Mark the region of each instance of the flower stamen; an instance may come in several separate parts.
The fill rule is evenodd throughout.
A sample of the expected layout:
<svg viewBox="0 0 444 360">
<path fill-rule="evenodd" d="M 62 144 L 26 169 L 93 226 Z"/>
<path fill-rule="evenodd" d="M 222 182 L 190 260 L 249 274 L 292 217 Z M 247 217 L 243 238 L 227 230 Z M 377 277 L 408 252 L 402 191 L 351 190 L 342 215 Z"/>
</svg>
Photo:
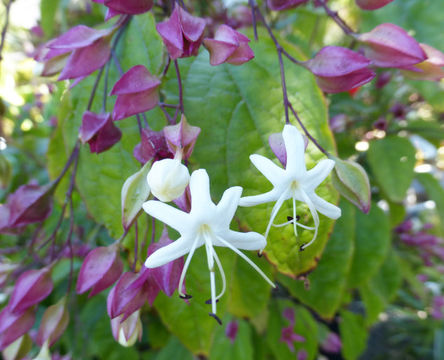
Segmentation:
<svg viewBox="0 0 444 360">
<path fill-rule="evenodd" d="M 186 273 L 188 269 L 191 259 L 194 254 L 197 244 L 199 238 L 197 236 L 192 245 L 189 253 L 185 262 L 180 278 L 179 282 L 178 289 L 179 296 L 183 299 L 187 299 L 191 298 L 191 296 L 187 294 L 183 293 L 182 288 L 183 290 L 183 285 Z"/>
<path fill-rule="evenodd" d="M 234 252 L 240 256 L 262 276 L 274 289 L 276 286 L 265 274 L 261 269 L 244 254 L 231 244 L 223 239 L 217 235 L 217 239 L 221 242 L 227 247 L 234 251 Z"/>
</svg>

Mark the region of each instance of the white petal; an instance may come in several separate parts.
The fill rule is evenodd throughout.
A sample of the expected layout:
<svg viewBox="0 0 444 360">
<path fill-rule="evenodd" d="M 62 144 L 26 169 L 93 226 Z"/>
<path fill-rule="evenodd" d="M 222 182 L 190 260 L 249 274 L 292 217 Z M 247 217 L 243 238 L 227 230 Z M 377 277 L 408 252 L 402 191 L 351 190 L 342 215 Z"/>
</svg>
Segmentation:
<svg viewBox="0 0 444 360">
<path fill-rule="evenodd" d="M 316 166 L 308 171 L 306 179 L 304 183 L 304 186 L 308 191 L 313 190 L 319 186 L 331 172 L 335 165 L 334 161 L 329 159 L 325 159 L 320 161 Z"/>
<path fill-rule="evenodd" d="M 320 197 L 316 194 L 312 193 L 308 195 L 316 208 L 317 211 L 326 216 L 332 219 L 336 219 L 340 217 L 341 215 L 341 209 L 338 207 L 328 202 Z"/>
<path fill-rule="evenodd" d="M 191 208 L 192 212 L 206 212 L 209 206 L 214 205 L 211 200 L 209 180 L 209 177 L 205 169 L 200 169 L 193 172 L 191 176 L 190 182 L 191 204 Z"/>
<path fill-rule="evenodd" d="M 232 187 L 226 190 L 217 206 L 218 220 L 224 225 L 222 226 L 228 227 L 237 209 L 242 192 L 242 187 L 236 186 L 237 187 Z"/>
<path fill-rule="evenodd" d="M 305 146 L 302 134 L 298 131 L 296 127 L 292 125 L 284 125 L 283 135 L 287 157 L 286 171 L 290 173 L 295 176 L 299 176 L 306 172 L 304 153 L 305 155 Z"/>
<path fill-rule="evenodd" d="M 145 262 L 145 267 L 150 268 L 155 268 L 166 264 L 188 253 L 193 245 L 192 242 L 185 238 L 181 237 L 175 241 L 170 244 L 159 249 L 149 256 Z"/>
<path fill-rule="evenodd" d="M 280 193 L 275 188 L 270 191 L 266 193 L 258 195 L 242 197 L 239 201 L 239 205 L 248 207 L 270 202 L 276 201 L 279 197 Z"/>
<path fill-rule="evenodd" d="M 237 248 L 245 250 L 259 250 L 264 249 L 266 245 L 266 241 L 264 236 L 258 233 L 254 232 L 248 232 L 244 233 L 231 230 L 228 230 L 228 232 L 224 233 L 221 237 L 231 244 Z M 214 245 L 221 246 L 226 246 L 222 244 L 216 243 Z"/>
<path fill-rule="evenodd" d="M 254 166 L 274 185 L 278 184 L 282 179 L 283 176 L 285 176 L 285 171 L 269 159 L 263 156 L 256 154 L 252 154 L 254 155 L 250 155 L 250 159 Z"/>
<path fill-rule="evenodd" d="M 189 215 L 186 213 L 171 206 L 166 204 L 159 201 L 151 200 L 143 203 L 143 208 L 148 214 L 161 221 L 173 228 L 182 234 L 186 228 L 189 222 Z"/>
</svg>

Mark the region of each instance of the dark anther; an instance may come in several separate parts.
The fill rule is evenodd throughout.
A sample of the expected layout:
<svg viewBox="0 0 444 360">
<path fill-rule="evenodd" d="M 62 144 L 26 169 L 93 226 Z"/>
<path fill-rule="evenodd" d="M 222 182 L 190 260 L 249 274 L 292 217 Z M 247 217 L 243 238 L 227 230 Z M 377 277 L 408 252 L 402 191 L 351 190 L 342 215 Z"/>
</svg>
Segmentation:
<svg viewBox="0 0 444 360">
<path fill-rule="evenodd" d="M 287 221 L 292 221 L 294 218 L 291 216 L 287 216 Z M 296 217 L 296 221 L 299 221 L 300 220 L 300 216 L 298 214 Z"/>
<path fill-rule="evenodd" d="M 207 299 L 209 300 L 205 301 L 205 304 L 212 304 L 212 303 L 211 299 Z M 217 304 L 219 301 L 219 299 L 217 299 L 216 302 Z"/>
<path fill-rule="evenodd" d="M 301 244 L 299 251 L 301 252 L 305 250 L 304 248 L 305 244 L 303 244 L 302 246 Z"/>
<path fill-rule="evenodd" d="M 262 257 L 262 254 L 259 250 L 257 253 L 258 257 Z"/>
<path fill-rule="evenodd" d="M 209 313 L 209 316 L 213 317 L 219 324 L 220 325 L 222 325 L 222 321 L 221 320 L 217 315 L 213 313 Z"/>
<path fill-rule="evenodd" d="M 178 296 L 182 299 L 191 299 L 192 297 L 192 296 L 188 294 L 183 294 L 185 295 L 180 295 Z"/>
</svg>

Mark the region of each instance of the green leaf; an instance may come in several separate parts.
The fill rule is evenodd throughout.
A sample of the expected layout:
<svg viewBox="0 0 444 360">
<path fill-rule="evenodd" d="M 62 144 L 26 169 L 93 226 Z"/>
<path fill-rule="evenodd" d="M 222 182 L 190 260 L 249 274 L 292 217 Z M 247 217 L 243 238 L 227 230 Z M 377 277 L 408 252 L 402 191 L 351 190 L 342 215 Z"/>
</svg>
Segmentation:
<svg viewBox="0 0 444 360">
<path fill-rule="evenodd" d="M 360 293 L 366 309 L 366 324 L 370 325 L 377 321 L 379 315 L 387 306 L 392 300 L 401 284 L 402 276 L 400 269 L 401 266 L 398 258 L 394 251 L 391 251 L 383 264 L 377 274 L 366 283 L 359 288 Z"/>
<path fill-rule="evenodd" d="M 335 167 L 332 176 L 333 185 L 340 193 L 342 195 L 365 213 L 369 212 L 371 201 L 371 196 L 369 179 L 363 167 L 359 164 L 350 160 L 342 160 L 336 157 L 331 157 L 335 162 Z"/>
<path fill-rule="evenodd" d="M 185 62 L 181 69 L 184 80 L 185 112 L 190 124 L 198 126 L 203 130 L 198 138 L 192 159 L 196 167 L 206 168 L 212 180 L 212 191 L 218 197 L 228 186 L 241 185 L 244 189 L 244 195 L 251 195 L 265 192 L 271 188 L 270 184 L 250 163 L 248 156 L 253 153 L 259 153 L 274 160 L 274 156 L 268 146 L 268 138 L 271 133 L 281 132 L 284 124 L 284 112 L 278 62 L 275 47 L 265 34 L 261 31 L 260 42 L 250 42 L 256 55 L 255 59 L 239 67 L 225 64 L 215 67 L 210 66 L 207 52 L 203 52 L 196 58 Z M 321 215 L 321 224 L 316 242 L 301 254 L 299 250 L 301 245 L 311 240 L 313 232 L 301 230 L 298 239 L 294 235 L 291 227 L 272 229 L 265 252 L 269 261 L 275 265 L 280 272 L 295 275 L 308 271 L 316 266 L 315 258 L 319 256 L 326 242 L 333 222 Z M 289 96 L 306 127 L 322 146 L 333 152 L 334 147 L 332 135 L 328 127 L 325 101 L 311 74 L 289 62 L 285 62 Z M 238 210 L 241 227 L 259 232 L 265 231 L 273 204 L 266 205 Z M 337 195 L 329 181 L 325 181 L 317 190 L 320 196 L 333 203 L 337 202 Z M 324 155 L 311 144 L 307 148 L 307 168 L 312 168 Z M 312 220 L 307 207 L 303 204 L 298 204 L 298 211 L 303 223 L 310 224 Z M 292 212 L 285 204 L 281 210 L 276 222 L 284 222 Z M 171 84 L 169 97 L 174 98 L 177 85 Z M 285 43 L 293 52 L 298 53 L 296 49 Z"/>
<path fill-rule="evenodd" d="M 156 30 L 154 17 L 152 13 L 148 12 L 137 16 L 133 16 L 124 37 L 119 45 L 118 52 L 121 56 L 121 65 L 124 71 L 128 71 L 131 67 L 142 64 L 145 65 L 152 74 L 161 74 L 164 58 L 164 46 L 160 36 Z"/>
<path fill-rule="evenodd" d="M 155 360 L 169 360 L 174 359 L 189 360 L 193 360 L 193 356 L 180 342 L 175 336 L 172 336 L 167 344 L 158 354 Z"/>
<path fill-rule="evenodd" d="M 380 140 L 371 142 L 367 155 L 371 169 L 378 183 L 387 197 L 394 202 L 401 202 L 404 198 L 414 176 L 415 154 L 415 149 L 408 139 L 395 136 L 390 136 Z"/>
<path fill-rule="evenodd" d="M 5 155 L 0 152 L 0 188 L 4 188 L 8 187 L 12 177 L 12 166 L 11 164 Z"/>
<path fill-rule="evenodd" d="M 215 333 L 213 343 L 211 349 L 209 360 L 254 360 L 254 354 L 252 340 L 252 330 L 249 324 L 243 320 L 235 320 L 238 325 L 238 330 L 234 341 L 232 344 L 225 332 L 230 319 L 230 317 L 226 317 L 224 320 L 224 325 L 218 327 Z"/>
<path fill-rule="evenodd" d="M 278 276 L 278 281 L 284 285 L 290 292 L 294 296 L 299 300 L 313 309 L 320 315 L 325 318 L 332 318 L 341 304 L 353 258 L 355 229 L 355 210 L 348 202 L 341 202 L 342 215 L 335 224 L 333 231 L 316 269 L 307 276 L 310 282 L 310 288 L 307 290 L 302 282 L 283 276 Z"/>
<path fill-rule="evenodd" d="M 150 189 L 147 182 L 147 174 L 151 167 L 151 162 L 147 162 L 140 170 L 128 178 L 123 185 L 121 194 L 122 208 L 122 222 L 125 229 L 129 228 L 139 213 L 142 209 L 142 205 L 147 199 L 150 193 Z"/>
<path fill-rule="evenodd" d="M 417 178 L 424 187 L 429 199 L 433 200 L 436 205 L 436 210 L 438 214 L 440 220 L 440 224 L 441 230 L 444 234 L 444 190 L 439 182 L 432 174 L 420 173 L 415 175 Z"/>
<path fill-rule="evenodd" d="M 339 323 L 339 327 L 341 336 L 342 344 L 342 354 L 346 360 L 353 360 L 358 359 L 361 353 L 365 350 L 366 346 L 367 336 L 368 332 L 364 325 L 364 320 L 362 316 L 348 311 L 342 311 L 340 314 L 341 318 Z"/>
<path fill-rule="evenodd" d="M 349 287 L 353 288 L 358 286 L 365 282 L 375 274 L 382 264 L 389 250 L 390 244 L 390 229 L 388 217 L 375 203 L 368 215 L 357 211 L 356 216 L 355 250 L 353 258 L 352 265 L 349 275 L 348 282 Z"/>
</svg>

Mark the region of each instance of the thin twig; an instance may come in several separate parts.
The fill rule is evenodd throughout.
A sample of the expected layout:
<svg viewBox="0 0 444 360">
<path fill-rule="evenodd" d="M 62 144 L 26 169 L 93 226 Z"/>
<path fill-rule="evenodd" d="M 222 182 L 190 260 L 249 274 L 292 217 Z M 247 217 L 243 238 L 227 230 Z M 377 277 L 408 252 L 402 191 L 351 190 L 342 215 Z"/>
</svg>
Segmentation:
<svg viewBox="0 0 444 360">
<path fill-rule="evenodd" d="M 180 111 L 183 115 L 184 112 L 183 95 L 182 79 L 181 78 L 180 71 L 177 59 L 173 61 L 174 62 L 176 73 L 178 83 L 179 93 L 179 107 Z"/>
<path fill-rule="evenodd" d="M 138 225 L 137 220 L 139 219 L 136 219 L 134 223 L 135 233 L 134 253 L 134 261 L 132 269 L 134 273 L 135 272 L 138 259 Z"/>
<path fill-rule="evenodd" d="M 339 16 L 337 12 L 330 9 L 327 4 L 325 0 L 319 0 L 319 2 L 324 9 L 328 16 L 334 21 L 335 21 L 338 26 L 342 29 L 344 33 L 348 35 L 353 36 L 355 33 L 351 27 Z"/>
<path fill-rule="evenodd" d="M 303 130 L 305 134 L 313 143 L 319 150 L 327 156 L 329 156 L 329 154 L 317 141 L 308 131 L 300 119 L 297 113 L 293 107 L 291 103 L 289 103 L 289 107 L 297 121 Z"/>
<path fill-rule="evenodd" d="M 256 14 L 256 9 L 257 5 L 254 0 L 249 0 L 249 4 L 251 9 L 252 15 L 252 23 L 254 34 L 255 41 L 258 41 L 257 25 Z"/>
</svg>

